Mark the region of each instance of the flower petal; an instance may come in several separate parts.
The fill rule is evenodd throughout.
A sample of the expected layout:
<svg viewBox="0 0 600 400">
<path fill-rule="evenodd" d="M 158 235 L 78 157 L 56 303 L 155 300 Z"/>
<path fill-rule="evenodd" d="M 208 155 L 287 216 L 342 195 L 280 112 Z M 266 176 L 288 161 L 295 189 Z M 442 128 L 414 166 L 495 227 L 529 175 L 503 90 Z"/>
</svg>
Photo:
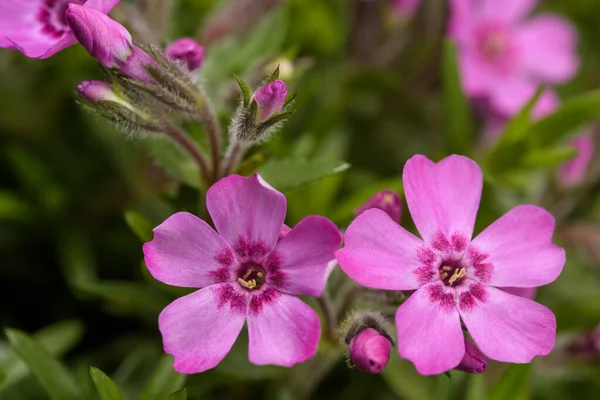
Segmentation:
<svg viewBox="0 0 600 400">
<path fill-rule="evenodd" d="M 528 299 L 510 294 L 493 287 L 486 287 L 484 300 L 467 309 L 461 307 L 460 314 L 471 336 L 481 351 L 487 356 L 497 361 L 519 363 L 528 363 L 536 356 L 549 354 L 554 346 L 556 334 L 556 322 L 554 314 L 546 307 Z"/>
<path fill-rule="evenodd" d="M 538 2 L 538 0 L 504 0 L 500 1 L 496 0 L 471 0 L 471 5 L 480 5 L 479 13 L 481 17 L 488 17 L 501 20 L 508 22 L 517 22 L 531 12 Z"/>
<path fill-rule="evenodd" d="M 153 240 L 144 244 L 143 249 L 145 262 L 149 271 L 155 279 L 170 285 L 185 287 L 202 287 L 231 280 L 229 273 L 236 261 L 230 246 L 205 222 L 192 214 L 180 212 L 171 216 L 160 225 L 154 229 L 154 236 Z"/>
<path fill-rule="evenodd" d="M 300 221 L 293 229 L 280 240 L 272 254 L 267 258 L 266 267 L 273 266 L 279 273 L 279 279 L 274 284 L 277 289 L 290 294 L 302 294 L 314 296 L 319 296 L 325 287 L 326 281 L 331 270 L 328 266 L 331 261 L 335 259 L 335 252 L 341 243 L 341 235 L 337 227 L 329 219 L 318 216 L 309 216 Z M 267 282 L 269 282 L 269 276 L 267 272 Z"/>
<path fill-rule="evenodd" d="M 226 292 L 232 294 L 233 286 L 225 283 L 204 288 L 174 301 L 165 308 L 159 316 L 159 328 L 163 338 L 164 351 L 175 357 L 174 367 L 176 371 L 189 374 L 203 372 L 216 366 L 229 352 L 244 325 L 246 305 L 246 296 L 238 297 L 236 303 L 227 298 Z"/>
<path fill-rule="evenodd" d="M 241 239 L 249 243 L 261 243 L 270 252 L 274 247 L 278 239 L 286 213 L 286 201 L 285 196 L 268 185 L 259 175 L 257 174 L 247 178 L 237 175 L 231 175 L 222 179 L 216 183 L 208 190 L 206 203 L 210 214 L 220 235 L 235 249 L 237 242 Z"/>
<path fill-rule="evenodd" d="M 537 288 L 534 287 L 530 288 L 505 287 L 504 288 L 503 286 L 502 290 L 508 293 L 521 297 L 533 300 L 537 292 Z"/>
<path fill-rule="evenodd" d="M 467 241 L 471 238 L 481 195 L 483 182 L 481 170 L 475 162 L 465 156 L 453 155 L 445 158 L 436 164 L 423 155 L 416 155 L 406 162 L 403 173 L 403 180 L 407 204 L 414 222 L 423 239 L 429 243 L 433 243 L 440 232 L 449 239 L 455 234 L 463 235 Z"/>
<path fill-rule="evenodd" d="M 545 210 L 539 207 L 531 205 L 523 205 L 514 208 L 498 219 L 477 236 L 472 242 L 467 252 L 470 264 L 467 268 L 467 273 L 490 285 L 502 287 L 535 287 L 547 284 L 555 280 L 562 270 L 565 260 L 565 250 L 553 244 L 552 239 L 555 221 L 553 216 Z"/>
<path fill-rule="evenodd" d="M 297 298 L 271 289 L 271 293 L 263 300 L 254 295 L 250 302 L 248 317 L 249 351 L 249 360 L 253 363 L 259 365 L 271 364 L 289 367 L 295 364 L 300 363 L 314 356 L 316 352 L 320 336 L 320 325 L 318 315 L 313 309 Z"/>
<path fill-rule="evenodd" d="M 520 111 L 533 96 L 537 88 L 536 84 L 523 77 L 514 75 L 502 77 L 498 76 L 490 83 L 489 101 L 494 110 L 507 117 L 511 117 Z"/>
<path fill-rule="evenodd" d="M 577 40 L 577 33 L 574 27 L 566 20 L 556 15 L 544 14 L 531 19 L 524 23 L 518 32 L 518 37 L 523 66 L 528 73 L 543 81 L 558 84 L 568 82 L 575 74 L 579 65 L 579 58 L 576 50 Z"/>
<path fill-rule="evenodd" d="M 416 271 L 425 264 L 430 265 L 432 260 L 419 260 L 419 253 L 425 251 L 425 244 L 419 239 L 407 231 L 391 219 L 388 214 L 379 209 L 369 209 L 356 218 L 350 225 L 344 235 L 344 247 L 336 253 L 336 257 L 342 270 L 361 285 L 380 289 L 399 290 L 408 290 L 415 289 L 424 284 L 427 279 L 422 279 Z"/>
<path fill-rule="evenodd" d="M 459 57 L 461 79 L 463 88 L 466 94 L 473 97 L 485 97 L 490 89 L 490 82 L 493 78 L 488 70 L 487 66 L 482 61 L 478 59 L 478 56 L 469 52 L 465 52 Z"/>
<path fill-rule="evenodd" d="M 398 334 L 398 350 L 401 357 L 411 361 L 421 375 L 433 375 L 442 373 L 455 367 L 462 361 L 465 351 L 464 337 L 461 327 L 459 315 L 454 302 L 454 294 L 451 289 L 447 291 L 441 283 L 435 283 L 419 289 L 413 294 L 399 308 L 396 314 L 396 323 Z"/>
</svg>

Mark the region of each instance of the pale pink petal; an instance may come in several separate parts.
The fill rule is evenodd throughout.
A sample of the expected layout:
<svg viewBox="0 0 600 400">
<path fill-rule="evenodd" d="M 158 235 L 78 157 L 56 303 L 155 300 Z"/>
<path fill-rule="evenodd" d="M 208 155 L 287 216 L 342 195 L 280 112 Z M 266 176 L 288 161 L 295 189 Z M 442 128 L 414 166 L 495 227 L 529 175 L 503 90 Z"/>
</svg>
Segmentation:
<svg viewBox="0 0 600 400">
<path fill-rule="evenodd" d="M 523 77 L 519 77 L 514 75 L 510 75 L 503 78 L 498 77 L 491 82 L 489 96 L 490 104 L 496 112 L 508 117 L 512 117 L 520 111 L 534 95 L 537 89 L 537 85 Z"/>
<path fill-rule="evenodd" d="M 265 266 L 267 270 L 266 281 L 284 292 L 291 294 L 301 294 L 319 296 L 323 290 L 328 276 L 328 264 L 335 259 L 335 252 L 341 243 L 341 235 L 337 227 L 326 218 L 318 216 L 309 216 L 300 221 L 277 245 L 274 251 L 267 259 Z M 270 280 L 270 268 L 273 268 L 277 275 L 277 281 Z"/>
<path fill-rule="evenodd" d="M 448 25 L 448 35 L 455 40 L 461 47 L 467 45 L 472 44 L 474 41 L 473 29 L 476 22 L 476 8 L 471 0 L 450 0 L 450 17 Z"/>
<path fill-rule="evenodd" d="M 423 239 L 437 247 L 434 242 L 438 240 L 440 232 L 448 241 L 454 235 L 460 235 L 467 241 L 471 238 L 481 195 L 483 182 L 481 170 L 475 162 L 465 156 L 453 155 L 445 158 L 436 164 L 424 156 L 416 155 L 406 163 L 403 173 L 403 180 L 407 204 L 414 222 Z"/>
<path fill-rule="evenodd" d="M 461 307 L 460 313 L 464 323 L 473 339 L 481 351 L 488 357 L 498 361 L 517 363 L 528 363 L 536 356 L 549 354 L 554 346 L 556 334 L 556 322 L 554 314 L 547 308 L 531 300 L 513 295 L 492 287 L 486 287 L 484 296 L 480 296 L 483 300 L 466 309 Z"/>
<path fill-rule="evenodd" d="M 173 301 L 160 313 L 158 321 L 165 352 L 174 355 L 174 367 L 178 372 L 190 374 L 202 372 L 215 367 L 227 355 L 244 325 L 247 299 L 244 295 L 236 295 L 235 288 L 228 284 L 220 284 L 207 287 Z"/>
<path fill-rule="evenodd" d="M 538 2 L 538 0 L 471 0 L 471 4 L 479 6 L 479 16 L 487 18 L 501 20 L 508 22 L 516 22 L 526 17 L 529 12 L 531 12 Z"/>
<path fill-rule="evenodd" d="M 259 175 L 255 174 L 251 177 L 244 177 L 237 175 L 231 175 L 222 179 L 216 183 L 208 190 L 206 201 L 208 210 L 220 235 L 235 248 L 240 239 L 244 240 L 248 243 L 260 243 L 268 250 L 272 250 L 277 241 L 282 227 L 286 212 L 286 201 L 285 196 L 268 185 Z"/>
<path fill-rule="evenodd" d="M 432 264 L 419 259 L 419 254 L 426 252 L 425 244 L 419 239 L 407 231 L 395 222 L 383 211 L 379 209 L 370 209 L 358 216 L 350 225 L 344 235 L 344 247 L 336 253 L 336 257 L 342 270 L 361 285 L 380 289 L 401 290 L 408 290 L 415 289 L 425 283 L 425 279 L 417 273 L 424 264 Z"/>
<path fill-rule="evenodd" d="M 534 287 L 530 288 L 507 287 L 506 287 L 503 287 L 502 290 L 508 293 L 521 297 L 529 299 L 533 299 L 535 297 L 537 290 L 538 289 Z"/>
<path fill-rule="evenodd" d="M 446 290 L 441 283 L 435 283 L 419 289 L 413 294 L 399 308 L 396 314 L 396 323 L 398 334 L 397 346 L 400 356 L 411 361 L 421 375 L 433 375 L 442 373 L 456 367 L 461 361 L 465 353 L 464 337 L 461 327 L 459 315 L 454 302 L 454 294 L 451 289 Z"/>
<path fill-rule="evenodd" d="M 593 156 L 594 150 L 594 143 L 592 138 L 588 135 L 583 134 L 573 138 L 569 143 L 578 150 L 577 155 L 571 160 L 560 166 L 558 170 L 558 179 L 563 186 L 575 185 L 583 180 L 586 174 L 590 162 Z"/>
<path fill-rule="evenodd" d="M 154 236 L 153 240 L 144 244 L 143 249 L 146 266 L 154 278 L 169 285 L 198 288 L 231 280 L 230 273 L 236 262 L 232 251 L 228 244 L 205 222 L 194 215 L 184 212 L 180 212 L 171 216 L 160 225 L 154 229 Z"/>
<path fill-rule="evenodd" d="M 468 96 L 475 97 L 485 97 L 490 89 L 490 83 L 495 77 L 488 71 L 488 67 L 480 60 L 478 56 L 469 52 L 465 52 L 459 59 L 460 72 L 463 89 Z"/>
<path fill-rule="evenodd" d="M 519 28 L 518 33 L 520 52 L 522 56 L 523 68 L 530 74 L 541 81 L 558 84 L 568 82 L 575 74 L 579 65 L 579 59 L 576 48 L 577 42 L 577 33 L 574 27 L 565 19 L 555 15 L 546 14 L 530 19 Z"/>
<path fill-rule="evenodd" d="M 250 302 L 248 314 L 249 354 L 249 360 L 253 363 L 259 365 L 271 364 L 289 367 L 307 360 L 315 355 L 320 337 L 320 325 L 317 313 L 310 307 L 295 297 L 270 289 L 272 293 L 262 296 L 258 295 L 253 296 Z"/>
<path fill-rule="evenodd" d="M 490 285 L 504 287 L 535 287 L 547 284 L 555 280 L 562 270 L 565 260 L 565 250 L 553 244 L 552 239 L 555 223 L 554 217 L 544 209 L 531 205 L 522 205 L 514 208 L 498 219 L 477 236 L 472 242 L 467 252 L 467 257 L 470 263 L 467 269 L 467 273 Z"/>
<path fill-rule="evenodd" d="M 544 117 L 548 115 L 553 113 L 557 109 L 560 104 L 560 100 L 557 94 L 553 90 L 547 89 L 541 95 L 537 102 L 534 106 L 532 112 L 533 119 L 536 120 Z"/>
</svg>

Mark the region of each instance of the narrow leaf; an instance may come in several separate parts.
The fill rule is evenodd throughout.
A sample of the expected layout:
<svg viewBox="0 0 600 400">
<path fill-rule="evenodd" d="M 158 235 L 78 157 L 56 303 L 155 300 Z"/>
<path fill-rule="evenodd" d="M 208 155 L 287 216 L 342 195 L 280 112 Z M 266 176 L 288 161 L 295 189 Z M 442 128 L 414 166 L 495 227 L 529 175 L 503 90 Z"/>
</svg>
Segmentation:
<svg viewBox="0 0 600 400">
<path fill-rule="evenodd" d="M 325 157 L 322 157 L 309 160 L 298 158 L 274 159 L 267 162 L 259 171 L 262 177 L 273 186 L 279 190 L 288 190 L 309 182 L 313 181 L 344 171 L 350 167 L 350 165 L 342 161 L 333 158 Z"/>
<path fill-rule="evenodd" d="M 173 356 L 165 354 L 161 358 L 147 384 L 140 395 L 138 400 L 162 400 L 174 391 L 180 388 L 184 383 L 186 379 L 186 375 L 180 374 L 173 369 Z"/>
<path fill-rule="evenodd" d="M 113 381 L 103 372 L 99 368 L 91 367 L 89 372 L 92 379 L 97 390 L 101 400 L 123 400 L 123 396 L 119 389 Z"/>
<path fill-rule="evenodd" d="M 244 108 L 245 107 L 247 107 L 252 97 L 252 93 L 250 89 L 243 79 L 242 81 L 242 79 L 235 74 L 234 75 L 237 83 L 240 89 L 242 95 Z"/>
<path fill-rule="evenodd" d="M 446 149 L 448 153 L 466 153 L 471 144 L 473 128 L 472 123 L 472 117 L 469 102 L 462 89 L 460 74 L 457 62 L 456 47 L 450 40 L 445 40 L 444 44 L 443 63 L 443 95 L 445 115 L 444 125 L 445 129 Z"/>
<path fill-rule="evenodd" d="M 45 389 L 49 397 L 54 400 L 77 400 L 81 399 L 81 390 L 65 366 L 60 362 L 41 344 L 29 335 L 14 329 L 6 329 L 5 333 L 10 343 L 11 347 L 23 360 L 27 365 L 32 373 L 38 380 Z"/>
<path fill-rule="evenodd" d="M 527 393 L 527 387 L 531 370 L 531 364 L 512 364 L 506 371 L 500 379 L 492 389 L 487 399 L 490 400 L 501 400 L 518 398 Z"/>
<path fill-rule="evenodd" d="M 537 149 L 531 151 L 525 156 L 524 165 L 528 167 L 535 168 L 555 167 L 574 158 L 577 154 L 578 150 L 571 146 L 561 146 L 561 147 Z"/>
<path fill-rule="evenodd" d="M 293 103 L 299 92 L 298 90 L 292 91 L 294 92 L 289 93 L 284 104 L 282 108 L 282 110 L 286 110 L 287 107 Z"/>
<path fill-rule="evenodd" d="M 295 111 L 296 110 L 292 110 L 292 111 L 283 112 L 275 115 L 263 122 L 259 125 L 259 129 L 263 129 L 268 128 L 280 122 L 287 120 Z"/>
<path fill-rule="evenodd" d="M 268 76 L 267 77 L 265 81 L 265 85 L 273 82 L 277 79 L 278 79 L 280 71 L 280 68 L 279 63 L 276 68 L 272 74 Z"/>
<path fill-rule="evenodd" d="M 153 236 L 152 232 L 153 228 L 153 224 L 144 216 L 138 212 L 131 210 L 129 210 L 124 212 L 124 217 L 127 224 L 130 228 L 142 242 L 146 242 L 151 240 Z"/>
</svg>

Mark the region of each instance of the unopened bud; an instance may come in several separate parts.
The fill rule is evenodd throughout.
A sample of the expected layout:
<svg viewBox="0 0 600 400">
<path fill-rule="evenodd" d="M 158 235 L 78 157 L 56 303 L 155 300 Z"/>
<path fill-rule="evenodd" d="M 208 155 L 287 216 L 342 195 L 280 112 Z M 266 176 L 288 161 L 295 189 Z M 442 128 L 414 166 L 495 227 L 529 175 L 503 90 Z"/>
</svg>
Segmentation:
<svg viewBox="0 0 600 400">
<path fill-rule="evenodd" d="M 391 190 L 384 190 L 379 192 L 372 197 L 361 207 L 355 210 L 355 215 L 357 216 L 369 209 L 376 208 L 386 212 L 390 217 L 390 218 L 396 222 L 400 222 L 401 212 L 401 200 L 399 194 Z"/>
<path fill-rule="evenodd" d="M 99 11 L 73 3 L 69 3 L 65 18 L 77 39 L 90 54 L 103 66 L 109 68 L 116 68 L 129 77 L 148 82 L 152 81 L 146 71 L 146 65 L 155 64 L 150 56 L 133 44 L 131 36 L 123 26 Z"/>
<path fill-rule="evenodd" d="M 574 354 L 583 359 L 588 360 L 595 360 L 600 359 L 600 323 L 592 332 L 588 332 L 577 338 L 574 342 L 569 345 L 568 350 L 570 353 Z"/>
<path fill-rule="evenodd" d="M 287 85 L 281 80 L 278 79 L 264 86 L 257 91 L 254 96 L 254 100 L 257 104 L 258 111 L 257 112 L 257 118 L 260 123 L 265 121 L 275 114 L 280 112 L 286 102 L 287 92 Z"/>
<path fill-rule="evenodd" d="M 164 53 L 169 59 L 183 63 L 187 68 L 191 72 L 198 70 L 201 67 L 204 60 L 204 48 L 198 43 L 191 38 L 180 38 L 173 42 L 166 48 Z"/>
<path fill-rule="evenodd" d="M 349 347 L 350 360 L 357 370 L 373 374 L 382 372 L 387 364 L 389 360 L 392 345 L 389 339 L 382 335 L 377 331 L 369 327 L 361 332 L 351 340 Z"/>
<path fill-rule="evenodd" d="M 593 155 L 594 149 L 594 144 L 592 138 L 588 135 L 583 134 L 573 138 L 570 143 L 578 151 L 574 158 L 560 166 L 558 170 L 558 179 L 561 185 L 565 187 L 573 186 L 579 184 L 584 178 Z"/>
<path fill-rule="evenodd" d="M 113 86 L 105 82 L 94 80 L 84 81 L 77 86 L 77 90 L 80 96 L 84 99 L 91 103 L 95 103 L 99 101 L 112 101 L 119 102 L 120 98 L 116 95 L 113 89 Z"/>
<path fill-rule="evenodd" d="M 477 374 L 485 372 L 487 365 L 487 360 L 481 351 L 473 344 L 465 338 L 464 340 L 465 346 L 465 353 L 459 365 L 454 369 L 465 372 L 472 374 Z"/>
</svg>

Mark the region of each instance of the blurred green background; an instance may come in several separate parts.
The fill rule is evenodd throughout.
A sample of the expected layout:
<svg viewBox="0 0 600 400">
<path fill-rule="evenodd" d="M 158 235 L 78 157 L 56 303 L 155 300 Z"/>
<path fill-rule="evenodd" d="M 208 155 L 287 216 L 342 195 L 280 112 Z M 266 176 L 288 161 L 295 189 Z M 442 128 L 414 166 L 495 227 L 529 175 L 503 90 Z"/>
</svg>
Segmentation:
<svg viewBox="0 0 600 400">
<path fill-rule="evenodd" d="M 517 204 L 532 203 L 547 207 L 557 218 L 556 241 L 567 248 L 567 265 L 557 281 L 539 290 L 536 300 L 550 307 L 557 316 L 559 335 L 554 353 L 529 365 L 511 366 L 490 362 L 486 375 L 470 375 L 454 371 L 449 376 L 422 377 L 395 353 L 383 375 L 372 376 L 346 368 L 342 350 L 323 343 L 316 358 L 292 369 L 253 366 L 246 359 L 247 340 L 240 338 L 232 352 L 217 369 L 187 378 L 172 371 L 169 358 L 163 356 L 156 318 L 164 306 L 185 291 L 164 286 L 150 278 L 143 265 L 141 246 L 150 229 L 176 210 L 196 211 L 196 191 L 170 176 L 147 155 L 142 139 L 118 132 L 108 123 L 87 114 L 76 104 L 75 86 L 83 80 L 103 78 L 97 63 L 78 45 L 45 60 L 29 60 L 16 51 L 0 49 L 0 326 L 31 333 L 45 349 L 68 368 L 83 398 L 97 398 L 88 371 L 94 365 L 111 376 L 127 398 L 160 399 L 185 386 L 189 398 L 354 399 L 533 399 L 600 398 L 600 340 L 584 355 L 572 350 L 600 321 L 600 163 L 593 159 L 584 183 L 566 191 L 555 184 L 555 168 L 563 160 L 565 141 L 578 130 L 564 128 L 546 149 L 527 136 L 531 123 L 523 123 L 513 147 L 489 150 L 480 146 L 482 125 L 474 109 L 467 110 L 473 128 L 456 135 L 449 127 L 448 81 L 453 78 L 443 49 L 448 7 L 445 0 L 426 0 L 411 19 L 391 13 L 384 0 L 365 2 L 350 0 L 168 0 L 124 1 L 111 15 L 126 25 L 138 41 L 164 43 L 181 36 L 194 36 L 206 46 L 207 59 L 200 75 L 225 127 L 238 101 L 233 72 L 255 85 L 278 62 L 289 88 L 300 90 L 292 117 L 270 142 L 252 150 L 242 170 L 248 173 L 261 164 L 292 157 L 320 162 L 312 176 L 272 176 L 288 198 L 288 224 L 293 224 L 308 214 L 324 214 L 343 228 L 353 219 L 353 210 L 380 189 L 401 189 L 402 164 L 416 152 L 437 160 L 456 151 L 472 157 L 483 166 L 486 180 L 476 232 Z M 573 82 L 557 89 L 563 101 L 589 96 L 586 113 L 566 127 L 583 126 L 596 137 L 600 102 L 600 14 L 597 0 L 543 1 L 539 8 L 563 14 L 577 26 L 582 67 Z M 0 341 L 0 399 L 48 399 L 43 370 L 28 369 L 3 337 Z M 338 270 L 329 285 L 345 281 Z M 331 173 L 346 162 L 351 166 L 336 174 Z M 139 17 L 145 17 L 149 26 L 139 28 Z M 412 226 L 404 207 L 403 225 Z M 251 12 L 239 12 L 244 2 Z M 312 181 L 299 186 L 289 181 Z M 57 382 L 63 389 L 72 383 Z M 451 98 L 453 105 L 465 99 Z"/>
</svg>

